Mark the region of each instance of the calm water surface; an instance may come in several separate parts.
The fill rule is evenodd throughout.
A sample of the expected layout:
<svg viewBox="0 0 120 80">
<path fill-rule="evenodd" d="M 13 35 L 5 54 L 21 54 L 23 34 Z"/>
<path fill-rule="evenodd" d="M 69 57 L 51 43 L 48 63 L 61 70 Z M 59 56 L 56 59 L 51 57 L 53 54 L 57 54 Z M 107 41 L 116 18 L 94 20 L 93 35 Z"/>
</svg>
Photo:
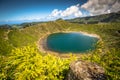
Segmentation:
<svg viewBox="0 0 120 80">
<path fill-rule="evenodd" d="M 94 50 L 95 48 L 95 44 L 97 43 L 98 39 L 99 38 L 92 37 L 85 35 L 84 35 L 80 33 L 53 33 L 55 34 L 50 34 L 47 38 L 47 46 L 49 50 L 62 53 L 67 53 L 71 52 L 72 53 L 76 53 L 85 52 L 89 50 Z"/>
</svg>

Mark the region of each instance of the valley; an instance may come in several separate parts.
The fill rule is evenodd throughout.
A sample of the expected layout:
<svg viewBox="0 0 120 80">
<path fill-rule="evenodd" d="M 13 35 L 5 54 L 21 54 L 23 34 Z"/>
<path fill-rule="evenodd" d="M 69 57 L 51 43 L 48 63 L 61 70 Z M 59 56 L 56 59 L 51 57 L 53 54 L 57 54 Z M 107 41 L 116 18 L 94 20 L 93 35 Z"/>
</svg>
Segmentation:
<svg viewBox="0 0 120 80">
<path fill-rule="evenodd" d="M 5 28 L 0 28 L 0 45 L 1 65 L 6 65 L 7 64 L 2 64 L 3 62 L 7 60 L 12 60 L 8 58 L 13 56 L 10 55 L 13 54 L 13 50 L 18 50 L 17 54 L 15 51 L 15 53 L 16 57 L 21 54 L 21 50 L 22 51 L 24 51 L 24 49 L 26 49 L 25 51 L 32 53 L 34 53 L 34 49 L 39 53 L 42 55 L 46 55 L 47 56 L 49 54 L 53 56 L 53 57 L 55 56 L 54 53 L 50 52 L 51 53 L 45 52 L 41 52 L 43 51 L 39 50 L 38 41 L 47 34 L 51 34 L 57 32 L 70 32 L 68 31 L 78 32 L 83 31 L 81 32 L 86 32 L 89 34 L 94 34 L 99 35 L 101 39 L 96 45 L 96 49 L 94 51 L 90 51 L 86 53 L 88 54 L 78 55 L 76 55 L 73 53 L 68 54 L 64 56 L 63 58 L 65 58 L 65 56 L 67 56 L 66 59 L 70 57 L 67 57 L 71 54 L 75 56 L 79 60 L 84 60 L 91 61 L 97 63 L 105 68 L 106 72 L 110 77 L 111 75 L 111 79 L 119 79 L 119 66 L 120 54 L 119 56 L 120 50 L 120 35 L 117 33 L 116 33 L 119 29 L 120 31 L 120 26 L 119 28 L 120 23 L 110 23 L 88 24 L 84 24 L 72 23 L 62 20 L 55 20 L 57 21 L 53 21 L 42 23 L 38 23 L 34 25 L 23 28 L 9 28 L 11 29 Z M 57 55 L 58 58 L 59 56 L 61 60 L 62 59 L 62 56 Z M 23 53 L 22 54 L 26 55 L 27 53 L 27 52 Z M 26 47 L 30 45 L 30 49 Z M 2 66 L 1 67 L 4 71 L 4 67 Z M 31 51 L 33 47 L 33 52 L 32 52 Z M 58 66 L 56 65 L 55 65 L 56 67 Z M 67 67 L 69 67 L 68 64 Z M 1 73 L 4 74 L 6 73 Z M 18 51 L 20 50 L 20 52 Z M 49 69 L 51 69 L 50 67 Z M 14 60 L 13 61 L 14 63 Z M 68 71 L 68 68 L 67 69 Z"/>
</svg>

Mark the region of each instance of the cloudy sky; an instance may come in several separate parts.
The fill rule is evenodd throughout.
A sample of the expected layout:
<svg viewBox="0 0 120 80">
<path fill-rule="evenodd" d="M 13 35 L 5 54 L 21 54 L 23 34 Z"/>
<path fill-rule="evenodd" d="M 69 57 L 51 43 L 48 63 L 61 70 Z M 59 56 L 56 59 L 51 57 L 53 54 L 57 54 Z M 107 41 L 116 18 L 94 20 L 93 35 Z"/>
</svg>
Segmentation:
<svg viewBox="0 0 120 80">
<path fill-rule="evenodd" d="M 9 21 L 21 21 L 25 20 L 36 21 L 43 21 L 54 20 L 58 18 L 68 19 L 71 18 L 79 17 L 92 16 L 102 14 L 106 14 L 108 13 L 120 11 L 120 0 L 0 0 L 0 22 Z"/>
</svg>

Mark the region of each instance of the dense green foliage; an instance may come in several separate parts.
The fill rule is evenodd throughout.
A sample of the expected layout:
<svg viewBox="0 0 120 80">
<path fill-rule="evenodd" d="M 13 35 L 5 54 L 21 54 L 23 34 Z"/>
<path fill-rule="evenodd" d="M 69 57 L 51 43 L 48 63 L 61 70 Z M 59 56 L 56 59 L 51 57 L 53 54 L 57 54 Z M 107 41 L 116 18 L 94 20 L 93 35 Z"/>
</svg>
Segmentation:
<svg viewBox="0 0 120 80">
<path fill-rule="evenodd" d="M 5 58 L 2 59 L 2 65 L 0 65 L 0 79 L 19 80 L 63 80 L 69 68 L 69 65 L 72 60 L 75 60 L 75 57 L 71 57 L 70 59 L 62 59 L 58 57 L 53 56 L 49 54 L 48 54 L 44 56 L 41 55 L 41 53 L 39 53 L 37 49 L 31 46 L 26 46 L 22 48 L 17 48 L 13 50 L 12 51 L 12 52 L 9 57 Z"/>
<path fill-rule="evenodd" d="M 105 50 L 104 43 L 100 41 L 99 43 L 98 41 L 97 49 L 95 51 L 91 52 L 90 51 L 91 55 L 88 56 L 90 57 L 86 56 L 82 57 L 83 60 L 89 60 L 89 61 L 97 63 L 104 67 L 106 71 L 106 73 L 108 76 L 108 80 L 119 80 L 120 79 L 119 74 L 120 76 L 120 68 L 119 70 L 120 62 L 120 53 L 119 55 L 120 51 L 119 48 L 115 48 L 117 49 L 113 48 L 109 49 L 110 50 L 106 49 Z"/>
<path fill-rule="evenodd" d="M 82 59 L 87 60 L 91 60 L 89 61 L 95 62 L 99 64 L 105 68 L 106 72 L 110 77 L 109 76 L 109 80 L 119 80 L 120 70 L 119 68 L 120 64 L 120 39 L 120 33 L 116 32 L 119 30 L 120 30 L 120 23 L 109 23 L 89 24 L 76 24 L 70 23 L 62 20 L 58 20 L 56 21 L 43 23 L 37 24 L 27 27 L 18 29 L 16 28 L 8 29 L 4 28 L 0 28 L 0 56 L 1 54 L 0 62 L 0 66 L 2 71 L 0 71 L 1 73 L 0 78 L 6 79 L 14 79 L 16 80 L 19 76 L 19 78 L 24 75 L 23 80 L 30 79 L 37 79 L 39 76 L 41 74 L 43 78 L 52 79 L 63 79 L 65 76 L 66 72 L 68 69 L 68 65 L 71 60 L 63 59 L 53 56 L 49 55 L 45 55 L 45 53 L 41 52 L 40 53 L 34 45 L 34 47 L 28 46 L 26 45 L 33 45 L 34 43 L 38 43 L 39 39 L 47 35 L 48 34 L 58 32 L 75 31 L 80 32 L 78 31 L 83 31 L 89 33 L 96 34 L 100 36 L 102 42 L 99 43 L 96 50 L 94 51 L 88 52 L 90 53 L 85 55 L 87 56 L 83 56 Z M 45 73 L 39 73 L 34 70 L 40 69 L 46 71 Z M 59 63 L 51 67 L 50 68 L 50 65 L 55 63 Z M 56 70 L 60 67 L 61 64 L 61 71 Z M 41 63 L 37 65 L 36 65 L 32 63 Z M 30 68 L 33 66 L 35 69 Z M 61 62 L 61 63 L 59 66 L 58 64 Z M 25 71 L 25 67 L 27 68 Z M 26 70 L 28 70 L 28 74 L 27 72 Z M 17 67 L 22 66 L 19 68 Z M 50 61 L 51 63 L 51 64 L 49 63 Z M 53 67 L 56 66 L 56 68 Z M 48 74 L 49 71 L 50 74 Z M 43 67 L 46 66 L 45 68 Z M 32 72 L 34 73 L 29 73 Z M 44 53 L 44 57 L 43 55 Z M 65 70 L 65 74 L 64 72 Z"/>
</svg>

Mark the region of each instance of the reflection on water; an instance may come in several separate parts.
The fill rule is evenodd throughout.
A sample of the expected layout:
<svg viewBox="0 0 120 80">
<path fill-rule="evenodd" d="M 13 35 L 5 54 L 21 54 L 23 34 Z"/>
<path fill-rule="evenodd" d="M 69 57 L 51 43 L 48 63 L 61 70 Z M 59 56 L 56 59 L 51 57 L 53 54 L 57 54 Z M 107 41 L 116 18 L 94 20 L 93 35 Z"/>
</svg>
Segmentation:
<svg viewBox="0 0 120 80">
<path fill-rule="evenodd" d="M 98 40 L 98 38 L 87 36 L 80 33 L 56 33 L 49 35 L 47 38 L 47 45 L 48 49 L 54 51 L 62 53 L 66 53 L 70 52 L 74 53 L 85 52 L 89 50 L 94 50 L 95 48 L 94 44 L 96 44 Z"/>
</svg>

